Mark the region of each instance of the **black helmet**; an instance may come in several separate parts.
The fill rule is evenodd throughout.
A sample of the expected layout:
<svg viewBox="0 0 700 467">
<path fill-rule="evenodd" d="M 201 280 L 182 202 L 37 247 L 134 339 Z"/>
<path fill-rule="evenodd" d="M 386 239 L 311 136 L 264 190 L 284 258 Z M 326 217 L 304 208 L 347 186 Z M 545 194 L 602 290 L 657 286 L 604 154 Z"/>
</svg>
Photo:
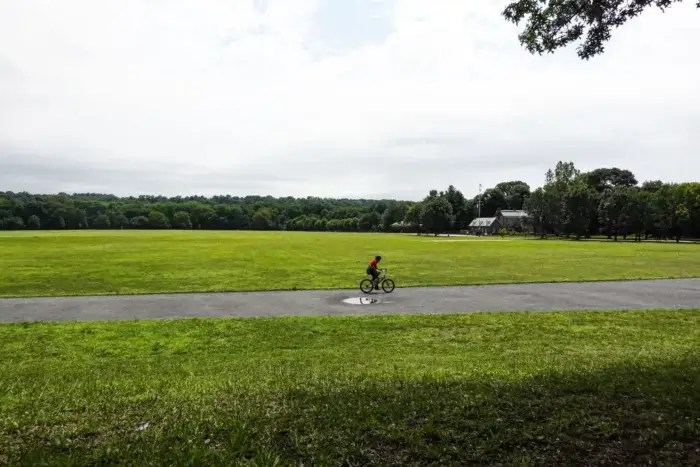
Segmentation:
<svg viewBox="0 0 700 467">
<path fill-rule="evenodd" d="M 380 256 L 375 256 L 375 258 L 377 261 L 381 261 L 382 257 Z"/>
</svg>

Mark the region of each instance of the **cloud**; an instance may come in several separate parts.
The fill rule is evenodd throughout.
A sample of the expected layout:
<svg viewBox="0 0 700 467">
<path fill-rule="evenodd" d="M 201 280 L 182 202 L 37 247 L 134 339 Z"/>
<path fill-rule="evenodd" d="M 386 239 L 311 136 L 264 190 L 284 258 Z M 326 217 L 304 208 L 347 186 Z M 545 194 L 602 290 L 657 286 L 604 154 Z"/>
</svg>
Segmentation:
<svg viewBox="0 0 700 467">
<path fill-rule="evenodd" d="M 25 0 L 0 3 L 0 190 L 186 194 L 203 193 L 345 196 L 395 196 L 416 199 L 432 188 L 442 189 L 451 183 L 472 195 L 480 182 L 487 186 L 512 178 L 540 184 L 545 171 L 560 159 L 573 160 L 583 169 L 615 165 L 633 170 L 640 179 L 657 178 L 679 182 L 700 171 L 699 63 L 692 45 L 700 42 L 700 13 L 690 4 L 679 4 L 663 14 L 653 10 L 615 32 L 604 56 L 582 63 L 571 50 L 533 58 L 517 44 L 517 29 L 500 18 L 504 2 L 396 0 L 359 0 L 340 3 L 327 0 L 214 0 L 209 2 L 148 0 L 46 2 Z"/>
</svg>

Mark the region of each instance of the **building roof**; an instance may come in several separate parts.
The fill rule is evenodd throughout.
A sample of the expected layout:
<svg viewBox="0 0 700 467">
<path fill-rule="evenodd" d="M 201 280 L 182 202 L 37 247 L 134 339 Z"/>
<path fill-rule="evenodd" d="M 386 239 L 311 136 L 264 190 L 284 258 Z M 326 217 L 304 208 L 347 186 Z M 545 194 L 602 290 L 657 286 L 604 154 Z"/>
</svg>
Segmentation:
<svg viewBox="0 0 700 467">
<path fill-rule="evenodd" d="M 490 227 L 499 220 L 495 217 L 490 217 L 492 218 L 477 218 L 472 221 L 469 226 L 470 227 Z"/>
<path fill-rule="evenodd" d="M 521 210 L 501 210 L 501 215 L 506 218 L 520 218 L 527 217 L 528 215 L 527 211 Z"/>
</svg>

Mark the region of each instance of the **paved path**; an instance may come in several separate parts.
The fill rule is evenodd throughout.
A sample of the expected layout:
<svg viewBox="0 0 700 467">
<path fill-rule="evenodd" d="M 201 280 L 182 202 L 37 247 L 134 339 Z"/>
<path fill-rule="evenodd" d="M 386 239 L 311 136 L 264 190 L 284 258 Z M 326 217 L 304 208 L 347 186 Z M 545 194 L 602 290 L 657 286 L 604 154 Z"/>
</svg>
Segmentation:
<svg viewBox="0 0 700 467">
<path fill-rule="evenodd" d="M 440 287 L 396 289 L 393 294 L 374 293 L 370 296 L 376 303 L 364 305 L 349 305 L 342 300 L 368 297 L 356 290 L 190 294 L 8 299 L 0 299 L 0 322 L 147 319 L 185 317 L 245 317 L 330 315 L 456 313 L 484 311 L 581 310 L 670 308 L 677 309 L 700 308 L 700 279 L 652 281 L 501 285 L 466 287 Z"/>
</svg>

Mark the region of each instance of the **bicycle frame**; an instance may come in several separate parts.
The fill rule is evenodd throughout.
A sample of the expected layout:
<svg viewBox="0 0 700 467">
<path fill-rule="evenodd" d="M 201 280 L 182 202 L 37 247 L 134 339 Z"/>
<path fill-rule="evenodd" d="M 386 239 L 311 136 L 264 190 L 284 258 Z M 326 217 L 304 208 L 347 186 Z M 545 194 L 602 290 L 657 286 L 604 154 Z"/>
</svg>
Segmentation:
<svg viewBox="0 0 700 467">
<path fill-rule="evenodd" d="M 378 269 L 379 273 L 379 274 L 376 279 L 376 282 L 379 283 L 388 277 L 388 270 L 386 269 Z"/>
</svg>

